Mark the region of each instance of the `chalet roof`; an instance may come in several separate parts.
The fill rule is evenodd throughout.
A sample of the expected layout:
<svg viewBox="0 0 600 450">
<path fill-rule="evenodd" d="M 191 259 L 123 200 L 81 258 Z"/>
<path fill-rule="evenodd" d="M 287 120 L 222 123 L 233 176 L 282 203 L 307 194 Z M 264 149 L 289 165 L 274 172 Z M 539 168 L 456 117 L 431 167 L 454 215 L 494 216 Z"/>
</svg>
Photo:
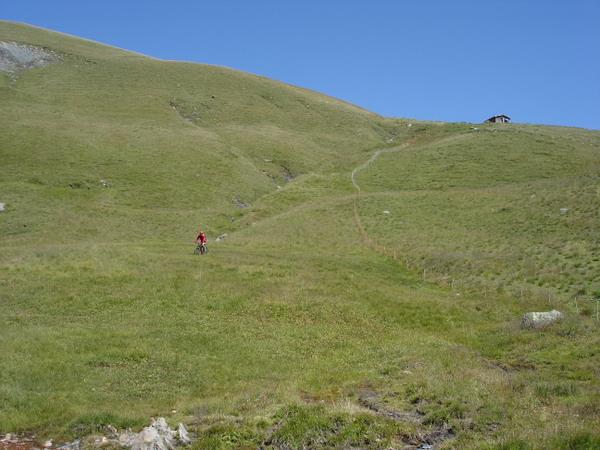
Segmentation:
<svg viewBox="0 0 600 450">
<path fill-rule="evenodd" d="M 496 118 L 502 117 L 506 118 L 510 120 L 511 119 L 508 115 L 504 114 L 498 114 L 500 115 L 495 115 L 490 117 L 488 120 L 490 120 Z"/>
</svg>

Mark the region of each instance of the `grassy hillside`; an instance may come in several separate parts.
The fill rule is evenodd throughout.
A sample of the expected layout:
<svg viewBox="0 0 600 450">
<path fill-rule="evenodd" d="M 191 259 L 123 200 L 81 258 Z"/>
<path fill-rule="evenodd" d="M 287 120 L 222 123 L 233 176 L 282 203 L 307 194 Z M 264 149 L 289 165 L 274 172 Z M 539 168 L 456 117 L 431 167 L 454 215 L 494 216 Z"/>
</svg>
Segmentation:
<svg viewBox="0 0 600 450">
<path fill-rule="evenodd" d="M 107 227 L 113 228 L 111 239 L 132 239 L 127 227 L 96 220 L 118 210 L 113 220 L 138 223 L 137 236 L 155 234 L 160 223 L 174 224 L 171 216 L 163 211 L 180 215 L 175 236 L 182 239 L 201 221 L 216 208 L 221 215 L 232 215 L 237 199 L 246 204 L 286 183 L 285 176 L 297 176 L 320 168 L 332 170 L 348 166 L 361 157 L 361 153 L 383 142 L 383 136 L 388 137 L 384 121 L 372 114 L 324 96 L 254 76 L 217 67 L 159 61 L 33 28 L 2 22 L 0 40 L 21 42 L 50 48 L 62 56 L 63 62 L 21 73 L 16 81 L 2 87 L 2 120 L 6 128 L 0 138 L 5 169 L 1 175 L 0 182 L 15 184 L 7 204 L 41 204 L 30 200 L 31 195 L 45 196 L 41 214 L 58 209 L 66 209 L 64 218 L 55 217 L 43 229 L 52 231 L 52 240 L 65 230 L 65 219 L 72 227 L 64 237 L 70 241 L 75 233 L 105 240 Z M 139 210 L 157 210 L 152 223 L 147 225 Z M 111 189 L 102 189 L 101 178 L 111 183 Z M 19 207 L 14 214 L 25 211 Z"/>
<path fill-rule="evenodd" d="M 0 433 L 32 431 L 61 440 L 101 431 L 105 425 L 140 427 L 159 414 L 199 432 L 194 448 L 415 448 L 429 442 L 440 448 L 600 448 L 599 330 L 591 297 L 597 288 L 598 166 L 600 162 L 600 133 L 581 130 L 525 126 L 477 126 L 386 119 L 323 95 L 224 68 L 162 61 L 24 25 L 0 21 L 0 41 L 25 43 L 57 52 L 60 62 L 1 78 L 0 89 L 0 201 L 7 204 L 0 216 Z M 554 308 L 566 312 L 566 320 L 543 331 L 521 331 L 518 323 L 523 312 Z M 209 255 L 194 257 L 191 242 L 200 223 L 209 231 Z M 357 199 L 350 174 L 382 148 L 388 149 L 355 175 L 362 194 Z M 357 228 L 355 210 L 373 245 L 363 242 Z M 220 233 L 229 233 L 225 241 L 213 242 Z"/>
<path fill-rule="evenodd" d="M 600 147 L 599 133 L 582 130 L 511 125 L 507 127 L 485 126 L 422 146 L 413 146 L 401 152 L 382 155 L 359 178 L 363 192 L 373 194 L 361 204 L 361 212 L 373 237 L 406 256 L 414 264 L 439 277 L 460 279 L 460 283 L 489 290 L 507 289 L 515 295 L 538 295 L 544 297 L 579 297 L 587 301 L 600 297 L 600 231 L 597 225 L 600 219 L 600 193 L 599 189 Z"/>
</svg>

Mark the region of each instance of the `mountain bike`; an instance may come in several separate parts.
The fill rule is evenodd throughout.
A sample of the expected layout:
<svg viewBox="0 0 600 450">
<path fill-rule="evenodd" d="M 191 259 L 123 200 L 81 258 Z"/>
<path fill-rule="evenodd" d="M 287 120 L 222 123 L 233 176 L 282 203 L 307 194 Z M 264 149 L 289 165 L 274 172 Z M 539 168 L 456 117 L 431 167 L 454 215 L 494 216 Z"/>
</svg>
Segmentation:
<svg viewBox="0 0 600 450">
<path fill-rule="evenodd" d="M 198 243 L 195 248 L 194 253 L 195 254 L 203 255 L 208 252 L 208 248 L 206 243 Z"/>
</svg>

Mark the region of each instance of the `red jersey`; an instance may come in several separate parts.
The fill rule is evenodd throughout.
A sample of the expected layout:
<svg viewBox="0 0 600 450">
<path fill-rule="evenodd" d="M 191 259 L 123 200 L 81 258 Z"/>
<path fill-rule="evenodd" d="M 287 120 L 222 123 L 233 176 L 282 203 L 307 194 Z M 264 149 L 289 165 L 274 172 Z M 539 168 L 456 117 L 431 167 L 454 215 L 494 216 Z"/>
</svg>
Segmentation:
<svg viewBox="0 0 600 450">
<path fill-rule="evenodd" d="M 207 243 L 207 238 L 206 236 L 203 232 L 199 234 L 196 240 L 198 242 L 203 244 Z"/>
</svg>

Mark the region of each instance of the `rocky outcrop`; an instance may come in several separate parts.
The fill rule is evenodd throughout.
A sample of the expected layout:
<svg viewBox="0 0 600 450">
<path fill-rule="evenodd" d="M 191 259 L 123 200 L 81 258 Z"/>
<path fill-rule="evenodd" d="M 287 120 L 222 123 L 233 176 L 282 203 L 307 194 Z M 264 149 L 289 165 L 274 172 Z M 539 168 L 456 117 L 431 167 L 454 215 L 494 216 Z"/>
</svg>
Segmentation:
<svg viewBox="0 0 600 450">
<path fill-rule="evenodd" d="M 13 75 L 22 70 L 38 67 L 42 67 L 60 60 L 60 56 L 56 53 L 48 49 L 33 46 L 14 42 L 8 42 L 0 41 L 0 71 Z"/>
</svg>

